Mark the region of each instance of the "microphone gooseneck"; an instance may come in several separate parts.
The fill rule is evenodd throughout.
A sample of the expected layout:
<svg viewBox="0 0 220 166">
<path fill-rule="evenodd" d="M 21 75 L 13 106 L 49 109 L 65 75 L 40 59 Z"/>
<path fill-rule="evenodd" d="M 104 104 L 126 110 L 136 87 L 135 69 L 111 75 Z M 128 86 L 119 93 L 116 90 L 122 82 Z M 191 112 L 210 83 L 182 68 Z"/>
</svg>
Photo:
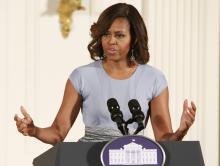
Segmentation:
<svg viewBox="0 0 220 166">
<path fill-rule="evenodd" d="M 116 122 L 119 130 L 120 130 L 123 135 L 128 135 L 128 130 L 127 125 L 124 120 L 123 117 L 123 115 L 121 111 L 120 112 L 120 107 L 116 99 L 114 98 L 110 98 L 109 100 L 108 98 L 107 104 L 109 112 L 110 112 L 112 121 Z"/>
<path fill-rule="evenodd" d="M 138 125 L 138 127 L 134 133 L 135 134 L 136 134 L 142 130 L 144 129 L 144 124 L 143 122 L 145 117 L 143 112 L 141 111 L 141 107 L 139 103 L 136 99 L 133 99 L 129 101 L 128 104 L 130 111 L 132 115 L 132 119 L 128 120 L 127 123 L 129 123 L 136 122 Z"/>
</svg>

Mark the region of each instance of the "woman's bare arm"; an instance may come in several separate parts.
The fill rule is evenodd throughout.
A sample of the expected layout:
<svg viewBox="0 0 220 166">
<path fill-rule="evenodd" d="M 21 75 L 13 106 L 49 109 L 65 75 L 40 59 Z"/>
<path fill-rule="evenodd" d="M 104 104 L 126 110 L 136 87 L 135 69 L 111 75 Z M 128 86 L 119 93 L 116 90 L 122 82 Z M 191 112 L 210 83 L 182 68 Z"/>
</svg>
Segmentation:
<svg viewBox="0 0 220 166">
<path fill-rule="evenodd" d="M 195 119 L 196 106 L 192 101 L 191 106 L 192 107 L 188 107 L 188 103 L 186 99 L 184 102 L 183 107 L 183 112 L 182 114 L 179 128 L 174 132 L 173 133 L 171 121 L 168 104 L 169 102 L 169 95 L 168 88 L 166 88 L 161 94 L 152 100 L 150 104 L 151 110 L 151 116 L 150 114 L 152 126 L 154 132 L 155 138 L 157 141 L 168 140 L 182 140 L 182 139 L 186 134 L 188 130 L 193 123 Z"/>
<path fill-rule="evenodd" d="M 63 141 L 75 120 L 76 119 L 80 109 L 82 102 L 81 96 L 78 93 L 72 85 L 70 81 L 71 80 L 68 80 L 65 88 L 63 100 L 60 108 L 54 121 L 50 127 L 44 128 L 40 128 L 34 125 L 33 121 L 29 114 L 27 112 L 23 107 L 21 107 L 21 111 L 24 116 L 23 120 L 16 115 L 15 118 L 16 123 L 19 133 L 20 131 L 23 135 L 27 135 L 32 136 L 42 141 L 43 142 L 54 145 L 55 144 L 61 141 Z"/>
</svg>

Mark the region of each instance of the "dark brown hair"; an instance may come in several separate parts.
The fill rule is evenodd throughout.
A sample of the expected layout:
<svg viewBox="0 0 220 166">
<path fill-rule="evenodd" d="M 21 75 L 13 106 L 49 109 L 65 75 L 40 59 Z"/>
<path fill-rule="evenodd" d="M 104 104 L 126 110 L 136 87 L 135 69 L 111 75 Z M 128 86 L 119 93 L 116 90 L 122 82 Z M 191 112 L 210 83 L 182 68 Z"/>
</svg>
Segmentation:
<svg viewBox="0 0 220 166">
<path fill-rule="evenodd" d="M 90 29 L 91 33 L 92 41 L 89 43 L 88 48 L 90 55 L 93 60 L 103 59 L 103 50 L 101 41 L 101 37 L 106 33 L 115 19 L 120 17 L 125 18 L 127 19 L 130 25 L 131 43 L 131 49 L 134 49 L 133 50 L 133 54 L 135 57 L 136 62 L 140 64 L 144 64 L 148 62 L 149 61 L 148 42 L 148 37 L 146 28 L 143 19 L 135 7 L 131 5 L 124 3 L 118 3 L 109 7 L 103 11 L 99 17 L 97 22 L 92 25 Z M 128 62 L 130 61 L 131 51 L 132 50 L 130 50 L 128 54 Z"/>
</svg>

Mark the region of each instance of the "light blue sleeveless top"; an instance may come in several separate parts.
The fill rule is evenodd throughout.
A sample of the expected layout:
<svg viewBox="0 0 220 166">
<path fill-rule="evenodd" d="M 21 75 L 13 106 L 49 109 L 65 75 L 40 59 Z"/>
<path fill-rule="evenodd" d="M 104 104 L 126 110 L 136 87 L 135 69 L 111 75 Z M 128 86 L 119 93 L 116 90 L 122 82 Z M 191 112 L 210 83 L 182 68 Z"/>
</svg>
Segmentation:
<svg viewBox="0 0 220 166">
<path fill-rule="evenodd" d="M 115 98 L 118 102 L 123 115 L 125 121 L 131 118 L 131 114 L 128 105 L 128 101 L 132 99 L 137 99 L 141 106 L 143 112 L 146 118 L 149 108 L 148 103 L 154 98 L 161 94 L 161 93 L 167 86 L 167 82 L 165 77 L 162 72 L 149 65 L 139 65 L 135 71 L 128 79 L 120 80 L 114 79 L 109 76 L 104 69 L 102 65 L 102 61 L 100 60 L 84 66 L 78 67 L 70 74 L 69 78 L 72 84 L 79 94 L 82 96 L 83 102 L 81 110 L 82 110 L 83 120 L 86 127 L 108 128 L 117 129 L 116 123 L 111 120 L 110 112 L 108 110 L 107 104 L 107 100 L 111 98 Z M 138 124 L 134 123 L 129 125 L 128 124 L 129 130 L 135 130 Z"/>
</svg>

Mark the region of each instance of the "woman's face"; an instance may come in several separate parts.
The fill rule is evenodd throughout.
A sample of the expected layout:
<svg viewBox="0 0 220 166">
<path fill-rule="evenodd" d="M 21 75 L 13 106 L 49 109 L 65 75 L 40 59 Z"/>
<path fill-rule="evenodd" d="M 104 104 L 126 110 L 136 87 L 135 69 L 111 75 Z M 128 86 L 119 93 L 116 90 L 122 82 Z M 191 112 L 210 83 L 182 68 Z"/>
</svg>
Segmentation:
<svg viewBox="0 0 220 166">
<path fill-rule="evenodd" d="M 101 40 L 104 53 L 107 60 L 120 61 L 127 61 L 127 56 L 130 49 L 131 38 L 130 31 L 130 26 L 128 20 L 124 18 L 118 18 L 116 19 L 115 19 L 110 27 L 106 33 L 102 36 Z"/>
</svg>

